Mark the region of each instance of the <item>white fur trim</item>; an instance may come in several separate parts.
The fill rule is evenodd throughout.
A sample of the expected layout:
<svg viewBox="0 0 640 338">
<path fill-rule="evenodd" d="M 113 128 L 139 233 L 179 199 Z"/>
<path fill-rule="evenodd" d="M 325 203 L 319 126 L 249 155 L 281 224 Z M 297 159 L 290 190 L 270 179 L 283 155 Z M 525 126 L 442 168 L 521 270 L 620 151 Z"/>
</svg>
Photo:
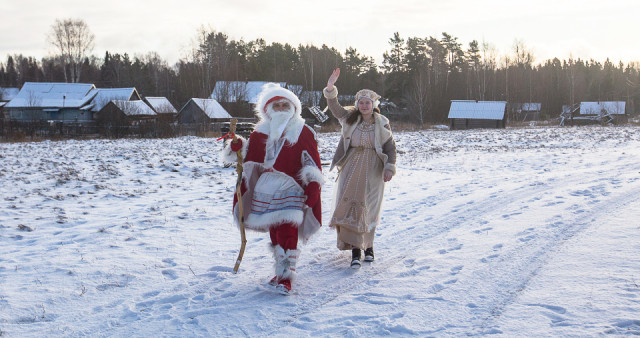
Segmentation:
<svg viewBox="0 0 640 338">
<path fill-rule="evenodd" d="M 320 169 L 315 166 L 305 165 L 300 171 L 298 175 L 299 178 L 302 182 L 304 186 L 305 186 L 312 182 L 317 182 L 320 186 L 324 186 L 325 181 L 324 177 Z"/>
<path fill-rule="evenodd" d="M 224 163 L 236 163 L 238 160 L 237 153 L 231 150 L 231 140 L 226 140 L 224 148 L 220 154 L 220 160 Z M 236 135 L 238 139 L 242 142 L 242 146 L 241 153 L 244 159 L 246 157 L 248 146 L 248 141 L 241 136 Z"/>
<path fill-rule="evenodd" d="M 384 169 L 387 170 L 391 170 L 394 176 L 396 173 L 396 165 L 391 163 L 387 163 L 386 165 L 385 163 Z"/>
<path fill-rule="evenodd" d="M 330 91 L 328 91 L 326 87 L 323 89 L 323 93 L 326 99 L 332 99 L 337 98 L 338 94 L 338 90 L 336 86 L 334 86 L 334 90 Z"/>
<path fill-rule="evenodd" d="M 249 214 L 245 220 L 245 225 L 249 228 L 255 230 L 261 231 L 265 231 L 269 229 L 269 227 L 285 222 L 294 224 L 295 225 L 300 225 L 303 220 L 304 214 L 302 210 L 285 210 L 279 211 L 271 212 L 267 214 L 260 215 L 254 214 Z"/>
<path fill-rule="evenodd" d="M 256 115 L 266 118 L 264 109 L 265 104 L 272 98 L 276 96 L 280 96 L 285 98 L 292 102 L 296 110 L 294 114 L 300 116 L 302 109 L 301 103 L 298 97 L 292 92 L 276 83 L 268 83 L 263 85 L 261 93 L 258 96 L 255 108 Z"/>
<path fill-rule="evenodd" d="M 296 269 L 297 259 L 300 251 L 295 249 L 285 250 L 280 246 L 276 245 L 274 249 L 275 265 L 275 273 L 278 279 L 288 279 L 291 281 L 295 280 L 297 276 Z"/>
</svg>

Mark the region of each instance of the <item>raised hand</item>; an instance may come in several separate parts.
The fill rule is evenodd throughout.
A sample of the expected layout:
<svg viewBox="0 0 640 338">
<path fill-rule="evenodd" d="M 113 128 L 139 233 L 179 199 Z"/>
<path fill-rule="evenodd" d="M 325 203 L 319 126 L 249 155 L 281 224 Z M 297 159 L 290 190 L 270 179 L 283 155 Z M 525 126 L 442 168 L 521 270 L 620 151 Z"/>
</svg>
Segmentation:
<svg viewBox="0 0 640 338">
<path fill-rule="evenodd" d="M 333 91 L 334 87 L 334 85 L 337 81 L 339 77 L 340 73 L 340 68 L 336 68 L 332 73 L 328 80 L 327 85 L 327 90 L 329 91 Z"/>
</svg>

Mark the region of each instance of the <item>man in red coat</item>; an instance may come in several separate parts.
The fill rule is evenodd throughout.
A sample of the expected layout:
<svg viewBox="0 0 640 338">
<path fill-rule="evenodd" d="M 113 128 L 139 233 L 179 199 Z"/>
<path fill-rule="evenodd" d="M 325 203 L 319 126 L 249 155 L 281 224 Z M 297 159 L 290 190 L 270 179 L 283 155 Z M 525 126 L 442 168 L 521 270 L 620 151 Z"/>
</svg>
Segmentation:
<svg viewBox="0 0 640 338">
<path fill-rule="evenodd" d="M 224 161 L 233 163 L 237 158 L 236 151 L 242 150 L 245 160 L 241 190 L 243 202 L 244 224 L 247 229 L 265 232 L 269 232 L 275 259 L 275 275 L 270 282 L 282 294 L 290 294 L 292 281 L 296 278 L 295 267 L 299 251 L 297 246 L 299 238 L 305 241 L 321 227 L 321 213 L 320 192 L 324 179 L 322 173 L 315 132 L 306 125 L 301 115 L 301 102 L 292 92 L 272 82 L 264 86 L 255 106 L 256 114 L 260 120 L 247 141 L 241 137 L 235 142 L 229 142 L 224 151 Z M 234 218 L 238 223 L 239 211 L 236 198 L 234 197 Z"/>
</svg>

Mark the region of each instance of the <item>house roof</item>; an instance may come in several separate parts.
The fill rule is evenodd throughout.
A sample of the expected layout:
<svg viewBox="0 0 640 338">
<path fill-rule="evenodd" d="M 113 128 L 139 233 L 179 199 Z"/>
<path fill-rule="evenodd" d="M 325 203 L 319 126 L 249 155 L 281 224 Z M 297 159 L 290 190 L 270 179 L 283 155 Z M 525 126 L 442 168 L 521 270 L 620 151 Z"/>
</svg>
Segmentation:
<svg viewBox="0 0 640 338">
<path fill-rule="evenodd" d="M 618 114 L 625 114 L 625 109 L 626 101 L 599 101 L 597 102 L 580 102 L 580 114 L 597 115 L 601 113 Z"/>
<path fill-rule="evenodd" d="M 5 106 L 6 108 L 33 107 L 79 108 L 84 106 L 92 99 L 96 92 L 91 90 L 95 89 L 94 84 L 71 83 L 40 83 L 26 82 L 15 97 Z"/>
<path fill-rule="evenodd" d="M 91 91 L 95 91 L 95 96 L 88 107 L 91 111 L 95 112 L 99 111 L 111 101 L 116 100 L 129 100 L 133 97 L 139 98 L 137 91 L 134 87 L 129 88 L 96 88 Z"/>
<path fill-rule="evenodd" d="M 166 97 L 145 97 L 144 99 L 151 107 L 156 113 L 161 114 L 167 114 L 171 113 L 176 114 L 177 112 L 176 108 L 174 107 Z"/>
<path fill-rule="evenodd" d="M 212 99 L 208 99 L 192 98 L 191 100 L 210 118 L 233 118 L 216 100 Z"/>
<path fill-rule="evenodd" d="M 157 115 L 146 103 L 141 100 L 112 100 L 112 101 L 123 113 L 128 116 L 151 115 Z"/>
<path fill-rule="evenodd" d="M 13 99 L 19 92 L 19 88 L 7 87 L 0 87 L 0 102 L 5 101 L 9 101 Z"/>
<path fill-rule="evenodd" d="M 272 82 L 262 81 L 217 81 L 211 96 L 212 99 L 215 99 L 221 102 L 233 102 L 246 101 L 252 104 L 257 103 L 257 98 L 261 91 L 264 85 Z M 274 82 L 280 84 L 282 88 L 287 88 L 286 82 Z"/>
<path fill-rule="evenodd" d="M 464 100 L 453 100 L 452 99 L 448 118 L 478 119 L 503 120 L 507 101 L 486 101 Z"/>
</svg>

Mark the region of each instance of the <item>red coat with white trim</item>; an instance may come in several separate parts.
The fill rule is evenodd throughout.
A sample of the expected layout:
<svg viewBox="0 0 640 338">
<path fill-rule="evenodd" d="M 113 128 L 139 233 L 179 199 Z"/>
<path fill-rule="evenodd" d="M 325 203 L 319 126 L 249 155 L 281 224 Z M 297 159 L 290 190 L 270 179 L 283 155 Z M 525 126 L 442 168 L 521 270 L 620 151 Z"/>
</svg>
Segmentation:
<svg viewBox="0 0 640 338">
<path fill-rule="evenodd" d="M 306 195 L 288 196 L 291 201 L 282 211 L 268 214 L 260 214 L 256 207 L 260 207 L 262 202 L 255 199 L 258 194 L 254 190 L 259 179 L 266 173 L 285 174 L 280 176 L 289 181 L 291 189 L 299 192 L 304 191 L 310 182 L 318 182 L 320 188 L 324 181 L 317 144 L 316 134 L 311 128 L 304 124 L 304 119 L 293 118 L 287 126 L 284 133 L 284 144 L 277 154 L 275 161 L 265 161 L 268 137 L 268 124 L 258 125 L 255 131 L 251 134 L 248 142 L 243 141 L 246 152 L 244 163 L 243 179 L 241 190 L 243 198 L 243 210 L 245 225 L 248 229 L 260 231 L 268 231 L 269 227 L 285 222 L 297 225 L 299 229 L 299 237 L 305 241 L 321 227 L 321 203 L 319 198 L 313 206 L 307 206 L 304 202 Z M 238 221 L 237 195 L 234 195 L 234 215 Z M 294 200 L 302 196 L 299 204 Z M 284 198 L 274 198 L 274 200 L 288 200 Z"/>
</svg>

